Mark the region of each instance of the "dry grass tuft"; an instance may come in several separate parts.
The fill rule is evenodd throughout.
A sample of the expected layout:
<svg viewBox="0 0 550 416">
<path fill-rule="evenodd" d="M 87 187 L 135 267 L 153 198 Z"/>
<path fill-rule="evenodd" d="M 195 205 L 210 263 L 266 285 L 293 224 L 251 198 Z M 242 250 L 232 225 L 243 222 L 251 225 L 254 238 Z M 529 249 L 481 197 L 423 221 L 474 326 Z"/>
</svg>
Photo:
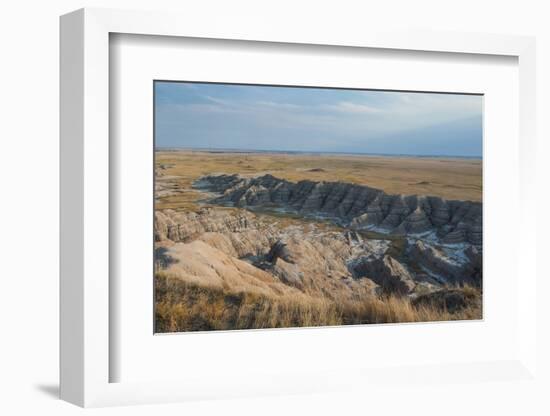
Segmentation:
<svg viewBox="0 0 550 416">
<path fill-rule="evenodd" d="M 466 308 L 453 313 L 431 304 L 414 305 L 408 298 L 390 296 L 381 299 L 368 295 L 360 295 L 357 299 L 351 300 L 345 298 L 334 300 L 303 296 L 293 296 L 282 298 L 275 298 L 243 292 L 235 293 L 211 287 L 197 285 L 159 272 L 155 276 L 156 294 L 156 332 L 169 332 L 299 327 L 384 323 L 440 321 L 474 319 L 481 319 L 481 309 L 480 302 L 471 302 Z M 464 288 L 477 299 L 481 298 L 479 291 L 474 288 Z"/>
</svg>

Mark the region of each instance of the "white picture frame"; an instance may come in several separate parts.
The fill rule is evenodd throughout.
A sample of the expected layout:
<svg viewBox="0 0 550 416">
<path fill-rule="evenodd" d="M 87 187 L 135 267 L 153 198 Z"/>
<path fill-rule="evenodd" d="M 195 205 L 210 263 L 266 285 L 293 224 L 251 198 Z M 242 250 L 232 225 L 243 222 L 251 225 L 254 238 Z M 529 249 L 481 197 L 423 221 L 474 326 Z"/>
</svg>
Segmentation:
<svg viewBox="0 0 550 416">
<path fill-rule="evenodd" d="M 321 392 L 350 388 L 414 374 L 410 380 L 435 380 L 443 372 L 467 381 L 479 382 L 480 378 L 473 375 L 519 381 L 536 376 L 536 276 L 534 250 L 529 250 L 528 242 L 535 241 L 536 219 L 533 215 L 521 215 L 518 226 L 517 269 L 524 273 L 517 291 L 518 346 L 515 353 L 505 360 L 462 363 L 444 362 L 438 365 L 424 365 L 420 362 L 414 369 L 367 368 L 331 370 L 330 376 L 319 378 L 317 374 L 273 374 L 260 380 L 237 380 L 229 385 L 226 379 L 191 378 L 175 381 L 111 382 L 110 366 L 117 358 L 110 347 L 110 271 L 109 234 L 110 220 L 109 191 L 110 187 L 109 128 L 109 36 L 114 33 L 313 45 L 330 45 L 334 47 L 376 48 L 459 54 L 504 55 L 518 58 L 519 71 L 519 155 L 520 213 L 534 212 L 535 198 L 533 183 L 535 164 L 535 42 L 533 38 L 516 36 L 454 33 L 402 32 L 367 30 L 343 32 L 281 28 L 274 22 L 230 22 L 223 19 L 206 24 L 187 15 L 96 9 L 83 9 L 61 17 L 61 331 L 60 348 L 61 398 L 84 407 L 191 400 L 201 398 L 236 397 L 270 394 Z"/>
</svg>

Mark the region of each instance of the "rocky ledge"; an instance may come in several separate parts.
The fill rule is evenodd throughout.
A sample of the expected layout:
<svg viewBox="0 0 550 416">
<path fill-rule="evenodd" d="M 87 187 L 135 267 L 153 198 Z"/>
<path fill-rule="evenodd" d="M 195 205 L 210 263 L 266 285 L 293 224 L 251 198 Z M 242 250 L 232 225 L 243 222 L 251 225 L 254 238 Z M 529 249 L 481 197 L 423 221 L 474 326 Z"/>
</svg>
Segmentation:
<svg viewBox="0 0 550 416">
<path fill-rule="evenodd" d="M 318 217 L 331 220 L 339 225 L 358 230 L 368 230 L 397 235 L 431 235 L 443 244 L 453 245 L 458 244 L 472 245 L 479 251 L 482 245 L 482 204 L 478 202 L 455 200 L 447 200 L 441 197 L 413 195 L 390 195 L 381 190 L 362 185 L 340 182 L 317 182 L 306 180 L 294 182 L 275 177 L 269 174 L 251 178 L 238 175 L 219 174 L 203 176 L 193 184 L 195 188 L 218 193 L 209 203 L 251 209 L 272 209 L 295 213 L 308 217 Z"/>
</svg>

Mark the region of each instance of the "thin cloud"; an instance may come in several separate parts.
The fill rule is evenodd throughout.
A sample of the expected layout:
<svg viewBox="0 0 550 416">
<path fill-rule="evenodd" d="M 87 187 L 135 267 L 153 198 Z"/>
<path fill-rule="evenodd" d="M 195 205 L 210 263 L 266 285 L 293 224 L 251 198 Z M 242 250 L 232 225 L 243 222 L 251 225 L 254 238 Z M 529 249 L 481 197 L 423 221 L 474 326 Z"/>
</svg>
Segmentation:
<svg viewBox="0 0 550 416">
<path fill-rule="evenodd" d="M 335 105 L 325 106 L 329 109 L 334 111 L 346 113 L 361 114 L 373 114 L 380 113 L 384 111 L 383 109 L 367 105 L 350 102 L 340 102 Z"/>
<path fill-rule="evenodd" d="M 425 146 L 428 138 L 433 154 L 481 154 L 481 130 L 482 97 L 478 96 L 374 91 L 287 88 L 195 83 L 192 88 L 181 88 L 181 84 L 167 83 L 156 83 L 156 142 L 158 146 L 187 147 L 202 145 L 252 149 L 349 151 L 366 152 L 385 148 L 387 153 L 407 153 L 416 147 Z"/>
</svg>

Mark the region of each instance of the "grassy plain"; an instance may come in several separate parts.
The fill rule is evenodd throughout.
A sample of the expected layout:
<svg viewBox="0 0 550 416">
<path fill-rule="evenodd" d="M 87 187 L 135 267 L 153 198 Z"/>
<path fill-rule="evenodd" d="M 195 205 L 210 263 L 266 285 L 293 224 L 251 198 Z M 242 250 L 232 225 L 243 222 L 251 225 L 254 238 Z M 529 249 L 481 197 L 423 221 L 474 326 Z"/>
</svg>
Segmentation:
<svg viewBox="0 0 550 416">
<path fill-rule="evenodd" d="M 471 159 L 388 157 L 357 155 L 325 155 L 262 153 L 216 153 L 201 151 L 185 151 L 156 151 L 157 181 L 169 180 L 174 182 L 182 192 L 157 199 L 156 208 L 194 209 L 198 193 L 191 189 L 191 183 L 200 176 L 215 173 L 237 174 L 254 176 L 267 173 L 293 181 L 305 180 L 322 181 L 340 181 L 360 184 L 383 190 L 391 194 L 411 194 L 436 196 L 451 199 L 482 201 L 482 160 Z"/>
</svg>

